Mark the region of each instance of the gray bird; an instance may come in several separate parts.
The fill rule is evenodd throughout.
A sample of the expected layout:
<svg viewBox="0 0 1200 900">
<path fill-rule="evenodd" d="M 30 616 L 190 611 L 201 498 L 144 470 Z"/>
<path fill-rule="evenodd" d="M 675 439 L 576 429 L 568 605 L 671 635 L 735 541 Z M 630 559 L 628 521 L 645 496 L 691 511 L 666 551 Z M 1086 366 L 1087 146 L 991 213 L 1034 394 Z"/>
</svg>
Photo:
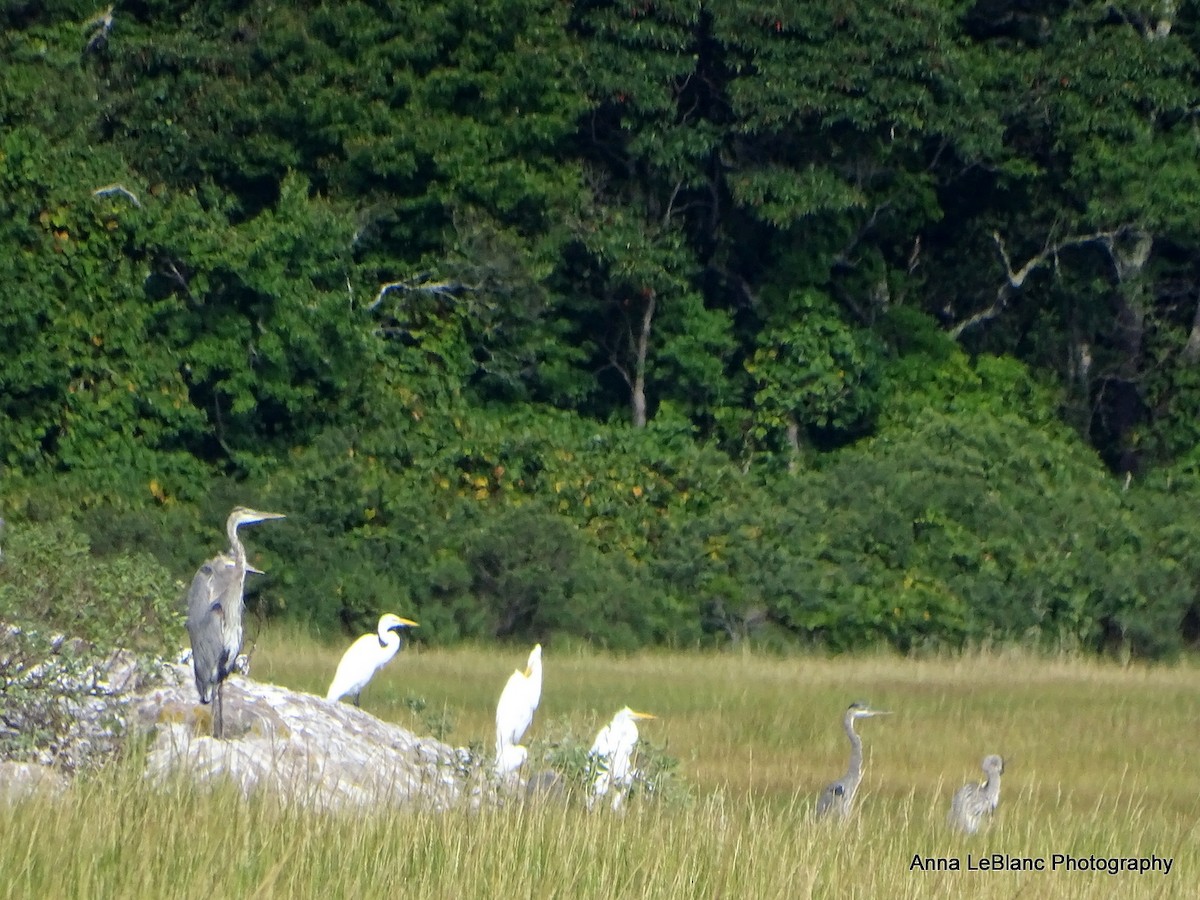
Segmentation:
<svg viewBox="0 0 1200 900">
<path fill-rule="evenodd" d="M 227 520 L 226 530 L 230 543 L 230 551 L 219 554 L 201 565 L 193 579 L 187 597 L 187 626 L 191 647 L 196 687 L 202 704 L 213 703 L 213 737 L 222 738 L 224 733 L 221 688 L 224 681 L 234 669 L 243 644 L 243 592 L 246 573 L 260 571 L 248 565 L 245 550 L 236 531 L 242 525 L 283 518 L 281 514 L 261 512 L 243 507 L 236 507 Z"/>
<path fill-rule="evenodd" d="M 982 760 L 981 767 L 986 776 L 982 783 L 969 783 L 958 790 L 952 800 L 949 822 L 952 827 L 968 834 L 975 834 L 998 806 L 1004 761 L 1000 755 L 988 755 Z"/>
<path fill-rule="evenodd" d="M 826 787 L 819 798 L 816 809 L 817 816 L 822 817 L 833 814 L 843 818 L 849 815 L 856 792 L 862 779 L 863 769 L 862 739 L 854 731 L 854 722 L 858 719 L 890 714 L 889 711 L 872 710 L 864 701 L 856 701 L 849 706 L 843 718 L 843 726 L 851 745 L 851 753 L 846 774 Z"/>
</svg>

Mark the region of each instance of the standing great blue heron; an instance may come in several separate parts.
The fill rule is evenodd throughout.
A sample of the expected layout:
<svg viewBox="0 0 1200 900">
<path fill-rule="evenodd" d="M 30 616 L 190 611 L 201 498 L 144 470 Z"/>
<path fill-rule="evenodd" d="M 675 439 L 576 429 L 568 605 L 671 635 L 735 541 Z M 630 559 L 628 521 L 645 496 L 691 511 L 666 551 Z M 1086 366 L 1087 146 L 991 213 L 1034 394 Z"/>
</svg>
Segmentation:
<svg viewBox="0 0 1200 900">
<path fill-rule="evenodd" d="M 501 776 L 520 768 L 527 755 L 520 742 L 532 721 L 540 700 L 543 678 L 541 644 L 536 644 L 529 654 L 525 670 L 515 670 L 510 676 L 498 701 L 495 719 L 496 727 L 496 754 L 495 771 Z"/>
<path fill-rule="evenodd" d="M 888 711 L 872 710 L 864 701 L 856 701 L 847 708 L 843 721 L 843 726 L 851 745 L 851 751 L 847 773 L 826 787 L 819 798 L 816 810 L 817 816 L 825 816 L 832 813 L 844 818 L 850 813 L 855 795 L 862 779 L 863 769 L 863 747 L 861 738 L 854 731 L 854 722 L 858 719 L 890 714 Z"/>
<path fill-rule="evenodd" d="M 379 619 L 376 633 L 365 634 L 356 639 L 346 651 L 340 661 L 326 696 L 326 700 L 335 701 L 346 695 L 351 695 L 356 706 L 360 706 L 360 693 L 374 676 L 376 672 L 393 659 L 401 646 L 400 631 L 405 628 L 419 627 L 417 622 L 385 612 Z"/>
<path fill-rule="evenodd" d="M 588 754 L 598 769 L 588 801 L 589 809 L 615 785 L 616 789 L 612 802 L 613 810 L 619 809 L 629 788 L 633 783 L 636 773 L 631 766 L 631 756 L 639 738 L 636 720 L 657 718 L 652 714 L 634 711 L 627 706 L 616 713 L 612 720 L 600 730 Z"/>
<path fill-rule="evenodd" d="M 970 783 L 959 789 L 953 797 L 949 819 L 950 826 L 969 834 L 975 834 L 987 818 L 991 815 L 998 805 L 1000 793 L 1001 776 L 1004 770 L 1004 760 L 1000 755 L 987 755 L 982 761 L 981 767 L 986 776 L 983 783 Z"/>
<path fill-rule="evenodd" d="M 236 531 L 242 525 L 283 518 L 282 514 L 262 512 L 240 506 L 231 511 L 225 528 L 230 542 L 230 551 L 219 554 L 201 565 L 193 579 L 187 597 L 187 628 L 190 640 L 196 687 L 202 704 L 213 703 L 213 737 L 223 738 L 223 713 L 221 686 L 235 666 L 243 644 L 243 592 L 246 573 L 260 571 L 248 565 L 245 551 Z"/>
</svg>

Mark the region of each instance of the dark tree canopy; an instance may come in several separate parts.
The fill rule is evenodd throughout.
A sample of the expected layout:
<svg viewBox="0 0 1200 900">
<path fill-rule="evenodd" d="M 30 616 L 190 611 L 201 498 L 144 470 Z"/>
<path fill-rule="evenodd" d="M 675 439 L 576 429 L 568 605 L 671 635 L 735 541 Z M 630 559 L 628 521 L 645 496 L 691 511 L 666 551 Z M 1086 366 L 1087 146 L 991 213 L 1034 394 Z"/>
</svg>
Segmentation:
<svg viewBox="0 0 1200 900">
<path fill-rule="evenodd" d="M 103 9 L 75 2 L 8 4 L 0 14 L 0 316 L 0 502 L 10 523 L 71 514 L 108 553 L 148 541 L 161 560 L 189 569 L 151 523 L 193 529 L 250 490 L 307 515 L 309 533 L 272 536 L 282 565 L 262 608 L 325 623 L 366 621 L 385 596 L 409 595 L 434 638 L 561 631 L 619 644 L 745 638 L 911 646 L 1002 638 L 1163 651 L 1195 636 L 1196 534 L 1185 523 L 1200 459 L 1200 170 L 1196 139 L 1199 33 L 1193 4 L 920 0 L 745 2 L 302 2 L 150 0 Z M 1031 494 L 1017 460 L 1055 475 Z M 605 635 L 586 623 L 606 607 L 621 610 Z"/>
</svg>

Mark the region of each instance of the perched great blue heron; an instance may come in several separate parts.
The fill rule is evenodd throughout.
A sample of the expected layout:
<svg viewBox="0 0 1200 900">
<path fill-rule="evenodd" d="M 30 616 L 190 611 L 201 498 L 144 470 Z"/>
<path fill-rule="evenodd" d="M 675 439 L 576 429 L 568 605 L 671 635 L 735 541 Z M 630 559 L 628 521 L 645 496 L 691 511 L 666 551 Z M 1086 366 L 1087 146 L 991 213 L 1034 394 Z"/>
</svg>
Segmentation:
<svg viewBox="0 0 1200 900">
<path fill-rule="evenodd" d="M 527 755 L 520 742 L 531 723 L 540 701 L 543 677 L 542 668 L 542 647 L 539 643 L 530 651 L 525 670 L 516 670 L 511 674 L 499 699 L 496 711 L 496 753 L 495 769 L 498 775 L 505 775 L 520 768 Z"/>
<path fill-rule="evenodd" d="M 832 813 L 842 817 L 848 816 L 851 810 L 854 798 L 862 778 L 863 770 L 863 748 L 862 741 L 855 731 L 854 722 L 858 719 L 890 714 L 888 711 L 872 710 L 864 701 L 856 701 L 849 706 L 843 718 L 843 726 L 851 745 L 851 753 L 846 774 L 826 787 L 819 798 L 816 810 L 817 816 L 825 816 Z"/>
<path fill-rule="evenodd" d="M 657 718 L 652 714 L 635 711 L 627 706 L 616 713 L 612 720 L 600 730 L 588 754 L 598 769 L 588 801 L 589 809 L 601 797 L 606 796 L 612 787 L 616 789 L 611 803 L 614 810 L 619 809 L 636 774 L 631 765 L 631 756 L 639 738 L 637 720 Z"/>
<path fill-rule="evenodd" d="M 418 627 L 418 622 L 387 613 L 380 617 L 376 633 L 365 634 L 356 639 L 343 655 L 327 693 L 326 699 L 335 701 L 349 694 L 356 705 L 360 705 L 361 692 L 379 669 L 392 660 L 401 647 L 400 631 L 405 628 Z"/>
<path fill-rule="evenodd" d="M 213 737 L 223 738 L 223 710 L 221 698 L 221 686 L 234 667 L 243 645 L 243 592 L 246 573 L 260 571 L 248 565 L 245 550 L 236 531 L 242 525 L 283 518 L 282 514 L 262 512 L 237 506 L 227 519 L 226 530 L 231 550 L 219 554 L 201 565 L 193 579 L 187 598 L 187 628 L 190 640 L 196 687 L 202 704 L 213 703 Z"/>
<path fill-rule="evenodd" d="M 1000 795 L 1001 777 L 1004 770 L 1004 761 L 1001 756 L 992 754 L 983 758 L 981 767 L 986 776 L 982 783 L 969 783 L 958 790 L 952 800 L 949 822 L 951 826 L 968 834 L 975 834 L 985 821 L 991 815 L 998 805 Z"/>
</svg>

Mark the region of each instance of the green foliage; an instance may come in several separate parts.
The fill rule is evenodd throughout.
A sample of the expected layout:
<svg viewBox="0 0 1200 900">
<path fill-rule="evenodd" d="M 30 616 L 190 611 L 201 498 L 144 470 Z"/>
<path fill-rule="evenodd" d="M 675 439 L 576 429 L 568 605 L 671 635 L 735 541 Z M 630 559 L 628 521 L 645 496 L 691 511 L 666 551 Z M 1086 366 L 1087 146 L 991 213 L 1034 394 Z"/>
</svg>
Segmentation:
<svg viewBox="0 0 1200 900">
<path fill-rule="evenodd" d="M 759 336 L 759 348 L 745 366 L 756 382 L 755 403 L 759 438 L 792 425 L 844 434 L 861 430 L 870 425 L 878 407 L 881 361 L 878 348 L 870 334 L 847 326 L 827 299 L 811 293 L 791 297 L 788 305 L 796 310 L 788 325 L 765 329 Z"/>
<path fill-rule="evenodd" d="M 326 627 L 361 629 L 396 605 L 427 623 L 420 639 L 567 634 L 618 647 L 695 640 L 951 646 L 992 637 L 1168 653 L 1190 611 L 1185 514 L 1196 439 L 1195 252 L 1200 192 L 1193 130 L 1198 24 L 1192 6 L 1154 12 L 1089 0 L 1031 14 L 987 4 L 905 0 L 720 4 L 445 0 L 424 6 L 248 2 L 197 7 L 156 0 L 115 11 L 111 31 L 78 3 L 29 4 L 0 12 L 0 333 L 0 462 L 6 516 L 15 521 L 75 516 L 108 566 L 142 548 L 180 578 L 192 572 L 229 507 L 253 496 L 290 514 L 290 524 L 255 536 L 272 579 L 256 580 L 252 606 Z M 1138 480 L 1120 496 L 1061 421 Z M 1153 465 L 1177 478 L 1157 514 L 1137 491 Z M 1019 471 L 1055 473 L 1031 492 Z"/>
<path fill-rule="evenodd" d="M 176 651 L 182 639 L 182 620 L 178 602 L 183 588 L 150 555 L 138 554 L 101 559 L 91 555 L 88 539 L 69 522 L 58 520 L 42 523 L 10 523 L 6 530 L 0 597 L 0 619 L 19 626 L 55 629 L 69 635 L 107 648 L 116 646 L 159 653 Z"/>
<path fill-rule="evenodd" d="M 54 761 L 69 767 L 86 765 L 108 748 L 95 736 L 81 747 L 72 746 L 71 738 L 83 706 L 109 694 L 113 687 L 104 683 L 104 670 L 116 647 L 139 653 L 145 666 L 151 658 L 175 654 L 183 641 L 183 619 L 178 600 L 183 587 L 148 555 L 117 556 L 103 561 L 91 556 L 87 539 L 70 522 L 55 520 L 43 523 L 14 523 L 8 527 L 0 571 L 0 695 L 0 758 L 43 759 L 48 747 Z"/>
</svg>

